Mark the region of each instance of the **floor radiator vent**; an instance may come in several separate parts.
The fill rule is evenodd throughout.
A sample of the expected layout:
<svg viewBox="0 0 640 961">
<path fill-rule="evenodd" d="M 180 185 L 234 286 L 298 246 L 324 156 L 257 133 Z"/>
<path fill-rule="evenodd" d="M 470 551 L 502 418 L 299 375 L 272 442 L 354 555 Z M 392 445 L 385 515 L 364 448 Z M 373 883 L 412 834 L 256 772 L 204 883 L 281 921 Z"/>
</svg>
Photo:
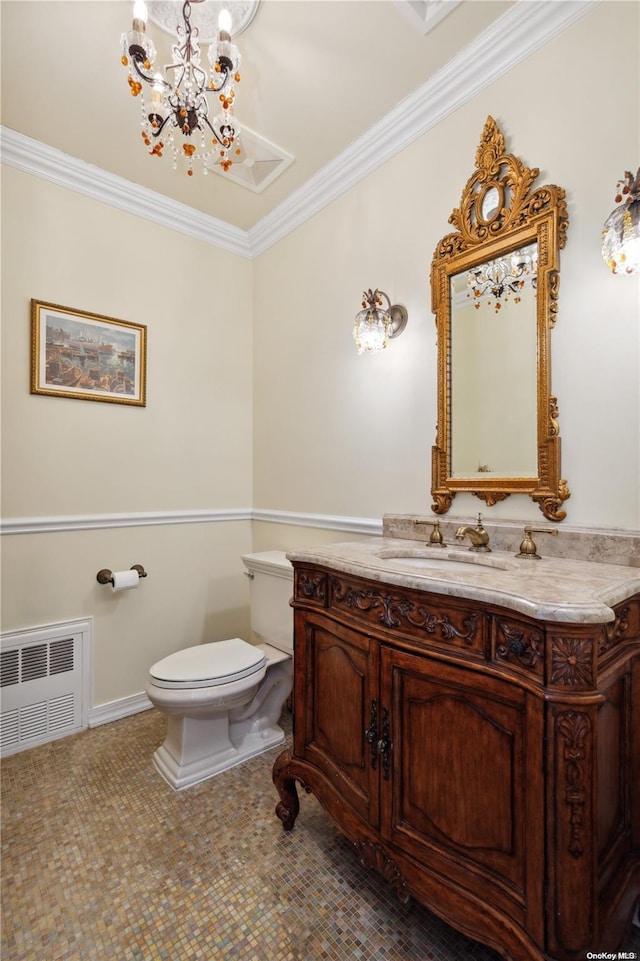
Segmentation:
<svg viewBox="0 0 640 961">
<path fill-rule="evenodd" d="M 0 644 L 0 685 L 2 706 L 0 735 L 2 756 L 6 756 L 78 731 L 87 726 L 90 670 L 89 671 L 91 626 L 90 621 L 76 621 L 3 635 Z"/>
</svg>

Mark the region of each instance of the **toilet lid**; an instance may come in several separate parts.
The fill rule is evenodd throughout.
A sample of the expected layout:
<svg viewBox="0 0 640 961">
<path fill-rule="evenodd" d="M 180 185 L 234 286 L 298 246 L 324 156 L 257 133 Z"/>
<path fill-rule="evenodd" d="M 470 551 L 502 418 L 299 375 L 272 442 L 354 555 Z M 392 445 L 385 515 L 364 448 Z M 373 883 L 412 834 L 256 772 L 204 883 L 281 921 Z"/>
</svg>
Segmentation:
<svg viewBox="0 0 640 961">
<path fill-rule="evenodd" d="M 233 682 L 257 673 L 264 667 L 266 660 L 264 653 L 257 647 L 239 638 L 231 639 L 200 645 L 177 651 L 154 664 L 150 669 L 150 674 L 154 683 L 161 687 L 209 687 Z"/>
</svg>

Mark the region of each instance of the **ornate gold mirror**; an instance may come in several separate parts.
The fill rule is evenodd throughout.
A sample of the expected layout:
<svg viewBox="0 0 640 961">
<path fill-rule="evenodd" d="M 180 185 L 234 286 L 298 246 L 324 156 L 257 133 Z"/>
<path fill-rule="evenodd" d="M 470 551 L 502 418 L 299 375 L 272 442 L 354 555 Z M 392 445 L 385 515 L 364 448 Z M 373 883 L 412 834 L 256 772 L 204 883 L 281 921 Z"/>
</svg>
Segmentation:
<svg viewBox="0 0 640 961">
<path fill-rule="evenodd" d="M 552 184 L 532 189 L 540 170 L 526 168 L 516 156 L 505 153 L 504 137 L 492 117 L 488 117 L 476 155 L 476 168 L 464 188 L 460 205 L 448 220 L 457 229 L 443 238 L 434 252 L 431 274 L 432 305 L 438 333 L 438 418 L 436 442 L 432 450 L 432 510 L 439 514 L 448 511 L 457 492 L 470 492 L 492 505 L 513 493 L 529 493 L 547 519 L 560 522 L 567 514 L 560 506 L 571 495 L 565 480 L 560 479 L 560 442 L 556 399 L 551 393 L 551 331 L 556 319 L 559 285 L 559 251 L 565 244 L 568 221 L 564 190 Z"/>
</svg>

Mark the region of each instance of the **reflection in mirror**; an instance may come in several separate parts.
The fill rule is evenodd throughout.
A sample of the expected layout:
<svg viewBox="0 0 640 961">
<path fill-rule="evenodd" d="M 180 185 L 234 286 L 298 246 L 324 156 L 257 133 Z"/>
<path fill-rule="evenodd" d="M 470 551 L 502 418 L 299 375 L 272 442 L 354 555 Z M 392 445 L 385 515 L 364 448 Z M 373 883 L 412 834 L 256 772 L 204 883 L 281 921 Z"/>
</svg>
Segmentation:
<svg viewBox="0 0 640 961">
<path fill-rule="evenodd" d="M 490 506 L 514 493 L 528 493 L 549 520 L 560 521 L 567 515 L 561 504 L 571 495 L 566 482 L 560 476 L 560 442 L 556 399 L 551 393 L 551 332 L 557 316 L 559 284 L 559 251 L 565 244 L 568 219 L 563 189 L 551 184 L 531 190 L 539 170 L 525 167 L 515 155 L 505 153 L 504 137 L 493 119 L 488 117 L 476 155 L 476 169 L 465 185 L 460 205 L 448 219 L 456 229 L 441 240 L 434 253 L 431 276 L 432 302 L 438 333 L 438 419 L 436 441 L 432 451 L 432 511 L 446 513 L 458 491 L 473 493 Z"/>
<path fill-rule="evenodd" d="M 451 471 L 454 478 L 490 474 L 496 477 L 537 477 L 537 325 L 536 321 L 537 245 L 533 243 L 522 248 L 451 276 L 451 331 L 450 342 L 451 392 L 456 401 L 451 408 Z"/>
</svg>

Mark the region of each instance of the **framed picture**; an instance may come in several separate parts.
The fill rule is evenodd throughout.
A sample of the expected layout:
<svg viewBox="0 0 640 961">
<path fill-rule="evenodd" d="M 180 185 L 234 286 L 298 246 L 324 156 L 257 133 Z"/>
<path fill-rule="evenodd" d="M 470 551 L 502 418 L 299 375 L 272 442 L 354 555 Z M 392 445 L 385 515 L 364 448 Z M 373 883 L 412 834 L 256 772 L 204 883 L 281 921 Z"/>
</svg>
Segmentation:
<svg viewBox="0 0 640 961">
<path fill-rule="evenodd" d="M 140 406 L 146 405 L 146 326 L 31 299 L 31 393 Z"/>
</svg>

